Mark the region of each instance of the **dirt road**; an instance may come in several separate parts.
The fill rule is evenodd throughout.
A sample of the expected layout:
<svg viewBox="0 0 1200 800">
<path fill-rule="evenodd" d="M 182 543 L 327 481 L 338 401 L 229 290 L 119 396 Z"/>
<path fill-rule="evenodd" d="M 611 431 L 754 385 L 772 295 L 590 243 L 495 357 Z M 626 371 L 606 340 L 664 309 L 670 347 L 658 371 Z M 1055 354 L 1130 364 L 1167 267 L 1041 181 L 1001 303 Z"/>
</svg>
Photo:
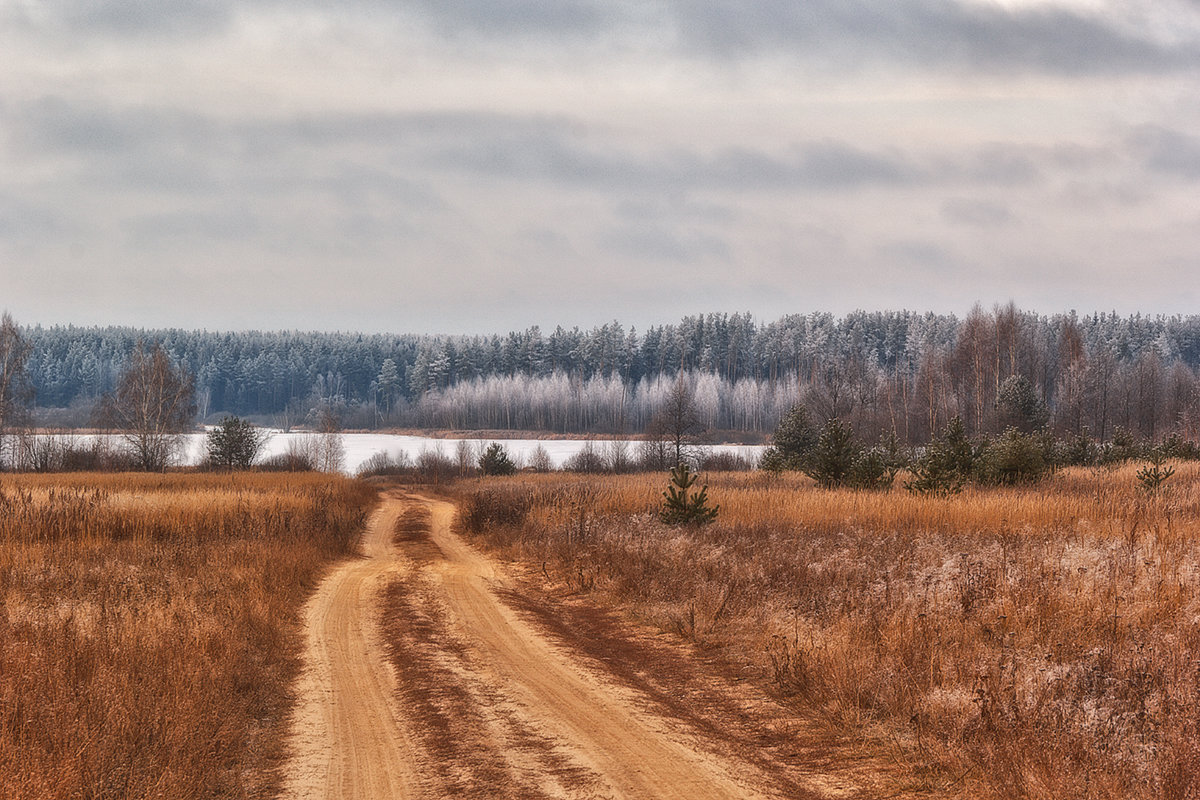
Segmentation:
<svg viewBox="0 0 1200 800">
<path fill-rule="evenodd" d="M 290 742 L 292 754 L 285 776 L 284 797 L 290 800 L 396 798 L 419 797 L 419 782 L 415 769 L 416 755 L 398 707 L 395 679 L 385 657 L 374 615 L 381 590 L 400 569 L 390 539 L 400 505 L 390 500 L 373 515 L 363 545 L 364 558 L 344 564 L 325 579 L 306 608 L 305 622 L 307 642 Z"/>
<path fill-rule="evenodd" d="M 307 608 L 307 647 L 283 795 L 288 798 L 558 797 L 567 798 L 699 798 L 820 797 L 793 785 L 786 792 L 751 759 L 743 759 L 639 691 L 637 685 L 605 671 L 599 662 L 553 638 L 503 599 L 511 583 L 499 566 L 463 542 L 451 529 L 454 507 L 440 500 L 395 497 L 388 499 L 372 520 L 361 558 L 342 566 L 324 581 Z"/>
</svg>

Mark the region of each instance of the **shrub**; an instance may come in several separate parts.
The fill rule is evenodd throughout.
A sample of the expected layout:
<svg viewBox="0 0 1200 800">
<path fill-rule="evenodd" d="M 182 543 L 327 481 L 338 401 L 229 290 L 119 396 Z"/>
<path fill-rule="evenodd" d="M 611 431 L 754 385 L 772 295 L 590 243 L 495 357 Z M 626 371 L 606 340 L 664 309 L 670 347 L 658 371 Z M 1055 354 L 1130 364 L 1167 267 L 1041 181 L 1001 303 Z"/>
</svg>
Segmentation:
<svg viewBox="0 0 1200 800">
<path fill-rule="evenodd" d="M 710 452 L 701 459 L 700 468 L 704 471 L 722 471 L 727 472 L 752 470 L 752 463 L 740 454 L 724 451 L 722 452 Z"/>
<path fill-rule="evenodd" d="M 385 450 L 376 453 L 363 462 L 358 471 L 358 477 L 389 476 L 397 476 L 410 474 L 414 468 L 411 460 L 405 451 L 401 450 L 395 458 L 391 457 Z"/>
<path fill-rule="evenodd" d="M 1101 447 L 1100 461 L 1104 464 L 1116 464 L 1141 457 L 1141 449 L 1132 433 L 1127 429 L 1118 425 L 1113 432 L 1111 440 Z"/>
<path fill-rule="evenodd" d="M 224 469 L 248 469 L 260 454 L 268 439 L 270 434 L 257 428 L 251 422 L 229 415 L 224 417 L 217 426 L 208 431 L 206 438 L 207 460 L 214 467 Z"/>
<path fill-rule="evenodd" d="M 596 448 L 592 442 L 588 440 L 582 449 L 567 459 L 562 466 L 565 471 L 585 473 L 601 473 L 607 470 L 607 465 L 603 456 Z"/>
<path fill-rule="evenodd" d="M 546 473 L 553 470 L 553 463 L 549 454 L 545 447 L 540 444 L 538 444 L 529 456 L 528 465 L 535 472 L 542 473 Z"/>
<path fill-rule="evenodd" d="M 516 490 L 498 490 L 490 489 L 476 492 L 468 496 L 462 505 L 461 520 L 466 530 L 477 533 L 496 526 L 517 526 L 524 522 L 532 505 L 530 496 L 527 492 Z"/>
<path fill-rule="evenodd" d="M 421 451 L 416 460 L 416 472 L 422 480 L 430 481 L 436 484 L 451 479 L 457 474 L 458 466 L 454 459 L 445 454 L 438 446 L 434 449 Z"/>
<path fill-rule="evenodd" d="M 1065 466 L 1091 466 L 1097 463 L 1099 459 L 1099 448 L 1085 430 L 1071 435 L 1059 444 L 1059 462 Z"/>
<path fill-rule="evenodd" d="M 868 450 L 861 452 L 852 465 L 848 482 L 852 486 L 857 489 L 878 490 L 890 488 L 895 478 L 896 469 L 891 466 L 885 453 L 879 449 L 873 448 Z"/>
</svg>

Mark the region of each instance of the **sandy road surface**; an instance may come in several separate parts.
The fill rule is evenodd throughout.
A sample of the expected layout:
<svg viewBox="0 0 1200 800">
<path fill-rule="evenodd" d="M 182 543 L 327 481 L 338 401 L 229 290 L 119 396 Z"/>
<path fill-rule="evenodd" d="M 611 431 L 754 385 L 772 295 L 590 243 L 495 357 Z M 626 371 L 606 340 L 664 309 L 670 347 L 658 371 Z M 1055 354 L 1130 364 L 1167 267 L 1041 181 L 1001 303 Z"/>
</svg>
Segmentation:
<svg viewBox="0 0 1200 800">
<path fill-rule="evenodd" d="M 569 798 L 748 798 L 775 796 L 769 779 L 750 764 L 719 755 L 678 720 L 661 715 L 637 691 L 601 673 L 593 662 L 548 637 L 498 598 L 509 582 L 498 566 L 452 533 L 453 506 L 434 499 L 391 497 L 374 516 L 364 543 L 364 558 L 344 564 L 324 581 L 307 608 L 307 646 L 283 795 L 288 798 L 562 797 Z M 393 547 L 392 537 L 401 514 L 427 507 L 419 539 Z M 385 646 L 379 614 L 385 588 L 408 597 L 399 622 L 390 617 Z M 407 650 L 394 640 L 408 637 Z"/>
<path fill-rule="evenodd" d="M 364 558 L 344 564 L 324 580 L 306 608 L 305 625 L 307 638 L 303 672 L 297 690 L 297 705 L 291 732 L 292 757 L 286 771 L 283 797 L 296 800 L 394 798 L 419 797 L 413 766 L 416 758 L 396 702 L 394 677 L 384 657 L 377 627 L 372 622 L 379 592 L 398 568 L 389 539 L 399 509 L 395 503 L 387 503 L 373 515 L 363 546 Z"/>
</svg>

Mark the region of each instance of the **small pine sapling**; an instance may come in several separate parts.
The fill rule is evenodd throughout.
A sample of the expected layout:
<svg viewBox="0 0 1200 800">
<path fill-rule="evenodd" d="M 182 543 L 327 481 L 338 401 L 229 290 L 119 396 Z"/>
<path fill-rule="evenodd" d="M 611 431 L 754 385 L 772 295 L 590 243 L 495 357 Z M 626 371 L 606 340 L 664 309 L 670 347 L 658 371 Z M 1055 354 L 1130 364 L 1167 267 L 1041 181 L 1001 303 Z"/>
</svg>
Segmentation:
<svg viewBox="0 0 1200 800">
<path fill-rule="evenodd" d="M 671 525 L 701 525 L 714 521 L 719 511 L 719 505 L 708 507 L 707 484 L 697 492 L 689 493 L 698 478 L 698 474 L 692 474 L 686 463 L 681 463 L 671 471 L 671 485 L 663 492 L 664 504 L 659 518 L 665 523 Z"/>
<path fill-rule="evenodd" d="M 1150 464 L 1137 472 L 1136 477 L 1141 487 L 1150 494 L 1159 494 L 1165 489 L 1165 483 L 1175 474 L 1175 468 L 1171 466 L 1165 466 L 1166 456 L 1162 449 L 1156 448 L 1149 457 Z"/>
</svg>

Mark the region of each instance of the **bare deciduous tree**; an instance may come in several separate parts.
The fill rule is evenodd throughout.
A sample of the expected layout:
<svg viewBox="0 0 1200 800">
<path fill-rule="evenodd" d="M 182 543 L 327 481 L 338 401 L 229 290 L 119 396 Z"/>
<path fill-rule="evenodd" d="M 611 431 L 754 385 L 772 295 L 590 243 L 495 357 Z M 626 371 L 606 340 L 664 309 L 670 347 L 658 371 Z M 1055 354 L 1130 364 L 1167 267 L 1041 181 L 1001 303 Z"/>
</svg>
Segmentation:
<svg viewBox="0 0 1200 800">
<path fill-rule="evenodd" d="M 705 429 L 696 408 L 692 389 L 684 375 L 681 374 L 674 383 L 648 428 L 647 433 L 648 438 L 665 442 L 674 462 L 669 467 L 673 467 L 690 460 L 695 461 L 693 448 Z"/>
<path fill-rule="evenodd" d="M 317 422 L 316 426 L 319 439 L 318 456 L 316 464 L 316 468 L 320 471 L 332 473 L 340 472 L 345 469 L 345 448 L 341 430 L 341 421 L 336 408 L 331 405 L 324 405 L 316 410 Z"/>
<path fill-rule="evenodd" d="M 34 395 L 25 370 L 25 365 L 32 349 L 9 314 L 5 312 L 0 318 L 0 468 L 7 462 L 10 448 L 8 442 L 14 429 L 27 421 L 29 406 Z"/>
<path fill-rule="evenodd" d="M 118 431 L 142 469 L 159 472 L 167 467 L 180 447 L 182 435 L 192 427 L 196 412 L 193 376 L 181 365 L 174 365 L 165 350 L 157 343 L 148 348 L 140 341 L 132 354 L 113 394 L 106 396 L 101 406 L 101 421 Z"/>
</svg>

